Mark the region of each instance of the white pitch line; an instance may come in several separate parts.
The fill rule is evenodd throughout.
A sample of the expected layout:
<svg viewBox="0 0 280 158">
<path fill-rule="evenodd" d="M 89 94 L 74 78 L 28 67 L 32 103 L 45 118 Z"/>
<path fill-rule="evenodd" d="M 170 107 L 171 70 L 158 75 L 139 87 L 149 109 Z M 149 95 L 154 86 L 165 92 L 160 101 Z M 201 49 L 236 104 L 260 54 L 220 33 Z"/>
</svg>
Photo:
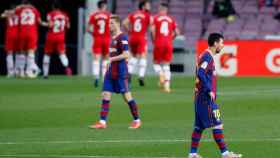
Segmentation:
<svg viewBox="0 0 280 158">
<path fill-rule="evenodd" d="M 89 140 L 71 141 L 33 141 L 15 142 L 0 142 L 0 145 L 19 145 L 38 144 L 85 144 L 90 143 L 94 144 L 111 143 L 154 143 L 170 143 L 187 142 L 191 142 L 191 140 L 181 139 L 155 139 L 153 140 L 149 139 L 146 140 Z M 250 138 L 246 139 L 226 139 L 227 142 L 280 142 L 280 138 L 265 138 L 261 139 L 253 138 Z M 212 139 L 202 139 L 202 142 L 211 142 L 214 140 Z"/>
<path fill-rule="evenodd" d="M 20 157 L 37 158 L 43 157 L 54 158 L 183 158 L 181 157 L 177 157 L 169 156 L 171 157 L 161 156 L 103 156 L 99 155 L 101 156 L 95 155 L 47 155 L 31 154 L 13 154 L 11 155 L 0 155 L 0 157 Z"/>
</svg>

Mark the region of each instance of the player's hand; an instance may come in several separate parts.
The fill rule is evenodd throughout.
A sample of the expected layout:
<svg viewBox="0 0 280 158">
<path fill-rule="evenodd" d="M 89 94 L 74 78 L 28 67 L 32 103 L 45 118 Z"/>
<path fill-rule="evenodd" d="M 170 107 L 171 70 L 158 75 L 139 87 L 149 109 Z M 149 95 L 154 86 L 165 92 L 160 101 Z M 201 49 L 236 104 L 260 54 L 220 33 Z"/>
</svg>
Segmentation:
<svg viewBox="0 0 280 158">
<path fill-rule="evenodd" d="M 214 92 L 210 91 L 212 92 L 209 92 L 209 95 L 212 101 L 214 101 L 215 97 L 215 96 Z"/>
</svg>

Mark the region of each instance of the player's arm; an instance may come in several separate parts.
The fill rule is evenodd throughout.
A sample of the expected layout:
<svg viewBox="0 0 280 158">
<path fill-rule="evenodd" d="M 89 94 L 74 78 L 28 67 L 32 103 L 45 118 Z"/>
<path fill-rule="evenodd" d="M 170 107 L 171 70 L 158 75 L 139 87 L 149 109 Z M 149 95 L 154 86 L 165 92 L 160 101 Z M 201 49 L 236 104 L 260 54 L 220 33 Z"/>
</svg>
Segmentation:
<svg viewBox="0 0 280 158">
<path fill-rule="evenodd" d="M 126 31 L 129 31 L 129 23 L 130 25 L 129 19 L 130 18 L 126 17 L 123 22 L 123 25 Z"/>
<path fill-rule="evenodd" d="M 71 25 L 69 18 L 67 18 L 67 22 L 66 27 L 68 29 L 70 29 Z"/>
<path fill-rule="evenodd" d="M 110 60 L 110 62 L 118 61 L 126 59 L 130 58 L 129 57 L 129 53 L 130 55 L 129 51 L 128 40 L 127 36 L 123 36 L 122 40 L 119 42 L 121 42 L 121 46 L 122 52 L 120 55 L 112 57 L 108 60 Z"/>
<path fill-rule="evenodd" d="M 123 51 L 122 54 L 121 54 L 117 56 L 112 57 L 108 60 L 110 60 L 110 62 L 118 61 L 126 59 L 130 58 L 129 57 L 129 51 L 127 50 L 128 51 Z"/>
<path fill-rule="evenodd" d="M 208 94 L 209 93 L 213 90 L 212 89 L 211 84 L 209 79 L 208 81 L 206 74 L 206 70 L 208 67 L 211 59 L 208 57 L 202 57 L 202 61 L 198 68 L 197 75 L 199 79 L 202 83 L 203 87 L 205 87 Z"/>
<path fill-rule="evenodd" d="M 90 16 L 88 22 L 87 21 L 86 32 L 87 32 L 91 34 L 93 33 L 94 29 L 93 20 L 92 16 Z"/>
<path fill-rule="evenodd" d="M 38 22 L 39 22 L 40 25 L 46 27 L 50 27 L 51 26 L 50 23 L 46 22 L 41 20 L 41 17 Z"/>
<path fill-rule="evenodd" d="M 6 10 L 1 14 L 1 18 L 7 18 L 9 13 L 8 12 L 10 11 Z"/>
<path fill-rule="evenodd" d="M 173 33 L 173 38 L 176 38 L 176 36 L 180 35 L 180 29 L 179 31 L 178 27 L 176 27 Z"/>
<path fill-rule="evenodd" d="M 152 41 L 154 41 L 155 37 L 155 33 L 156 29 L 155 31 L 155 25 L 152 25 L 151 28 Z"/>
</svg>

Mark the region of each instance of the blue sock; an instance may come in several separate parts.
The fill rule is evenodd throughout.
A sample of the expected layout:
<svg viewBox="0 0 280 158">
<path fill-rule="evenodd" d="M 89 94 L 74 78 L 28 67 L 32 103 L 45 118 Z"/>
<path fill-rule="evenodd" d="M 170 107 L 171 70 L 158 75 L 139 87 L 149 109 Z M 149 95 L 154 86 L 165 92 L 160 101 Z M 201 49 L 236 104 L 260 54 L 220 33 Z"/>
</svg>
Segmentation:
<svg viewBox="0 0 280 158">
<path fill-rule="evenodd" d="M 138 120 L 139 119 L 138 108 L 136 102 L 134 100 L 130 100 L 128 103 L 130 110 L 134 120 Z"/>
<path fill-rule="evenodd" d="M 108 100 L 104 100 L 103 98 L 102 103 L 102 105 L 100 113 L 100 120 L 102 120 L 106 121 L 107 120 L 108 112 L 109 114 L 110 101 Z"/>
<path fill-rule="evenodd" d="M 214 129 L 212 130 L 213 136 L 222 154 L 223 153 L 227 151 L 227 147 L 225 141 L 224 142 L 224 137 L 223 130 L 221 129 Z"/>
<path fill-rule="evenodd" d="M 192 137 L 191 148 L 190 153 L 197 153 L 198 148 L 199 144 L 203 131 L 203 130 L 198 128 L 194 128 L 192 135 Z"/>
</svg>

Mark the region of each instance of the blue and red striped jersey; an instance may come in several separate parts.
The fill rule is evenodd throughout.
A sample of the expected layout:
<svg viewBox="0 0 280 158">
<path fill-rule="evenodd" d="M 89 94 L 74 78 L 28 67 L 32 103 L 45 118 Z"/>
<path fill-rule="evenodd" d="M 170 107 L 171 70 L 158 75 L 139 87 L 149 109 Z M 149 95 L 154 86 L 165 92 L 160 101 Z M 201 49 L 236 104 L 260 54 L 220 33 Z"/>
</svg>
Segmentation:
<svg viewBox="0 0 280 158">
<path fill-rule="evenodd" d="M 209 50 L 207 50 L 203 53 L 202 53 L 198 60 L 198 63 L 196 69 L 196 79 L 195 92 L 195 96 L 200 95 L 209 95 L 209 92 L 212 91 L 215 95 L 216 97 L 216 85 L 217 79 L 214 60 Z"/>
<path fill-rule="evenodd" d="M 111 40 L 110 51 L 110 57 L 112 57 L 120 55 L 125 51 L 127 51 L 129 50 L 128 41 L 128 36 L 125 34 L 122 33 L 120 34 Z M 106 75 L 109 75 L 113 79 L 124 78 L 128 78 L 128 73 L 127 60 L 125 59 L 118 61 L 111 62 L 110 65 Z"/>
</svg>

